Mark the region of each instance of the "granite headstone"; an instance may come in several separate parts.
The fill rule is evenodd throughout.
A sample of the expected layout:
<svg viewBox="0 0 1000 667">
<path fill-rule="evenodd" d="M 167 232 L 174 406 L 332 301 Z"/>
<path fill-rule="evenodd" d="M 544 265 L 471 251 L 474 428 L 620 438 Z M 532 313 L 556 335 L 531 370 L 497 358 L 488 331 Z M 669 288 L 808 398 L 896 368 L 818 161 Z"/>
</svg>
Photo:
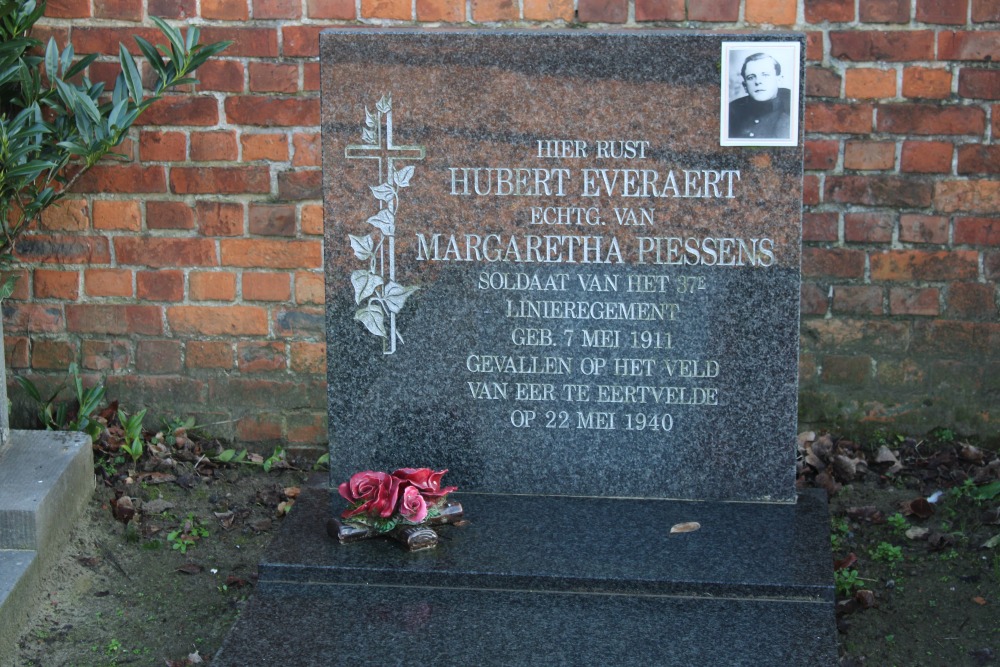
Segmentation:
<svg viewBox="0 0 1000 667">
<path fill-rule="evenodd" d="M 378 664 L 545 664 L 832 665 L 836 657 L 827 509 L 822 495 L 794 492 L 802 173 L 801 104 L 796 95 L 789 137 L 727 146 L 726 44 L 794 45 L 785 83 L 800 90 L 802 36 L 667 32 L 344 30 L 321 35 L 331 487 L 305 492 L 261 564 L 259 592 L 216 658 L 215 664 L 358 662 Z M 346 508 L 334 487 L 356 471 L 420 467 L 447 468 L 470 524 L 444 529 L 437 549 L 411 554 L 382 539 L 343 546 L 325 535 L 325 520 Z M 309 609 L 291 649 L 271 619 Z M 698 522 L 695 532 L 671 534 L 671 525 Z"/>
</svg>

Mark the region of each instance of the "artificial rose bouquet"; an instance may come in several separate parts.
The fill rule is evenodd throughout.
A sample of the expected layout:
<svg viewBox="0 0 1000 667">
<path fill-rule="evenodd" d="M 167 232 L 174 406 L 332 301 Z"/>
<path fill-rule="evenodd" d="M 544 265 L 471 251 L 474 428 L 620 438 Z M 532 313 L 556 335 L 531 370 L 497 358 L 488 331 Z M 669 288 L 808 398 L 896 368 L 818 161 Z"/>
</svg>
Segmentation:
<svg viewBox="0 0 1000 667">
<path fill-rule="evenodd" d="M 339 494 L 352 505 L 341 515 L 346 522 L 364 525 L 378 533 L 387 533 L 400 524 L 417 525 L 439 516 L 449 494 L 458 487 L 441 487 L 441 479 L 448 470 L 434 471 L 428 468 L 402 468 L 390 473 L 367 471 L 357 473 L 339 487 Z"/>
</svg>

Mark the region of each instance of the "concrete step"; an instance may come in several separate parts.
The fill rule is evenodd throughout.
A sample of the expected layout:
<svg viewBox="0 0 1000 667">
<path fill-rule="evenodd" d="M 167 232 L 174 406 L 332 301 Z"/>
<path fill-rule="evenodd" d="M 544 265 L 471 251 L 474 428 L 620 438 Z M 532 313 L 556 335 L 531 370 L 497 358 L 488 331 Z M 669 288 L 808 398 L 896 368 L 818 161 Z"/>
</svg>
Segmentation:
<svg viewBox="0 0 1000 667">
<path fill-rule="evenodd" d="M 0 656 L 13 651 L 13 642 L 33 610 L 39 583 L 47 567 L 56 559 L 76 520 L 93 494 L 94 484 L 92 449 L 89 437 L 80 433 L 16 430 L 11 432 L 10 446 L 0 455 Z"/>
</svg>

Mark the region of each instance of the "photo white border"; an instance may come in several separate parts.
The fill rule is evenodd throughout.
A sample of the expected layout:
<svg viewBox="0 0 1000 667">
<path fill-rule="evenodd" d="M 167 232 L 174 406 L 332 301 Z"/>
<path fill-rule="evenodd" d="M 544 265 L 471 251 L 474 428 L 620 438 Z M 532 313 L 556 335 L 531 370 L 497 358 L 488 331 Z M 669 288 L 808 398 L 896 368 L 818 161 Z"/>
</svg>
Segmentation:
<svg viewBox="0 0 1000 667">
<path fill-rule="evenodd" d="M 797 42 L 779 42 L 760 41 L 756 42 L 722 42 L 720 94 L 721 102 L 720 127 L 720 146 L 797 146 L 799 134 L 800 77 L 800 54 L 801 44 Z M 790 90 L 790 135 L 786 138 L 729 138 L 729 105 L 735 98 L 730 98 L 729 92 L 731 76 L 738 76 L 743 61 L 747 55 L 736 55 L 744 51 L 765 53 L 774 57 L 782 66 L 781 83 Z M 738 63 L 731 62 L 734 58 L 738 59 Z"/>
</svg>

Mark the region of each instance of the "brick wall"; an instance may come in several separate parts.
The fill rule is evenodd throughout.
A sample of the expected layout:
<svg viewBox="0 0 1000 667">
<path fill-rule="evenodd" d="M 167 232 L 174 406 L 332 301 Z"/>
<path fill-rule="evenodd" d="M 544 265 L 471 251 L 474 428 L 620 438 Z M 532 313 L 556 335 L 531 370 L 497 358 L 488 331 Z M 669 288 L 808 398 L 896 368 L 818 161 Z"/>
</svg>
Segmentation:
<svg viewBox="0 0 1000 667">
<path fill-rule="evenodd" d="M 112 80 L 119 41 L 131 45 L 133 33 L 157 42 L 149 14 L 200 25 L 205 41 L 232 39 L 235 45 L 200 71 L 200 85 L 153 108 L 121 150 L 128 160 L 96 168 L 20 247 L 22 281 L 4 308 L 8 364 L 15 372 L 49 384 L 74 360 L 91 376 L 106 376 L 110 394 L 134 409 L 144 406 L 163 416 L 194 414 L 217 433 L 248 442 L 283 441 L 302 447 L 325 440 L 324 334 L 322 306 L 318 32 L 327 26 L 366 24 L 589 26 L 802 30 L 808 34 L 801 372 L 803 425 L 860 420 L 923 430 L 937 425 L 995 435 L 1000 429 L 1000 327 L 997 308 L 1000 271 L 1000 69 L 1000 0 L 686 0 L 350 0 L 50 0 L 42 36 L 71 37 L 78 52 L 110 54 L 91 67 L 91 78 Z"/>
</svg>

